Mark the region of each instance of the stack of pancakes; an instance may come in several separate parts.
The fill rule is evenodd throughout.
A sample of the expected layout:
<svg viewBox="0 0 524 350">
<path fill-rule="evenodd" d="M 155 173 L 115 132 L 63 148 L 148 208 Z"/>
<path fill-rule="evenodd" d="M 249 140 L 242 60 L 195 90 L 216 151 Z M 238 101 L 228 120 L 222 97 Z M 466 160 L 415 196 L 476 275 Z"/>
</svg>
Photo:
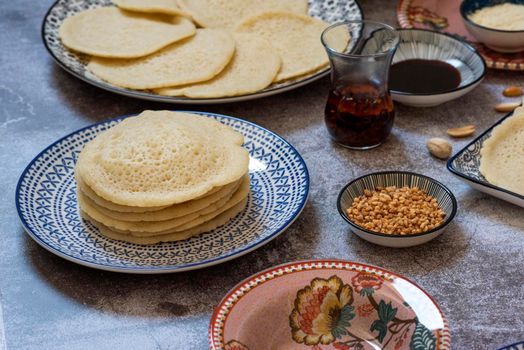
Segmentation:
<svg viewBox="0 0 524 350">
<path fill-rule="evenodd" d="M 248 153 L 242 146 L 244 138 L 241 134 L 213 119 L 193 114 L 164 111 L 146 111 L 136 117 L 128 118 L 116 126 L 100 134 L 85 146 L 79 156 L 75 170 L 78 192 L 78 201 L 82 216 L 99 228 L 101 233 L 111 238 L 139 244 L 149 244 L 180 240 L 211 230 L 226 223 L 244 209 L 249 192 Z"/>
<path fill-rule="evenodd" d="M 161 95 L 195 98 L 215 98 L 248 94 L 262 90 L 272 84 L 299 77 L 326 68 L 329 62 L 320 40 L 320 35 L 329 24 L 321 20 L 307 16 L 308 8 L 307 0 L 138 0 L 113 0 L 118 7 L 100 7 L 80 12 L 64 20 L 59 33 L 62 42 L 67 48 L 92 56 L 87 67 L 92 74 L 109 83 L 123 88 L 152 91 Z M 331 46 L 342 51 L 347 45 L 350 36 L 346 31 L 333 36 Z"/>
</svg>

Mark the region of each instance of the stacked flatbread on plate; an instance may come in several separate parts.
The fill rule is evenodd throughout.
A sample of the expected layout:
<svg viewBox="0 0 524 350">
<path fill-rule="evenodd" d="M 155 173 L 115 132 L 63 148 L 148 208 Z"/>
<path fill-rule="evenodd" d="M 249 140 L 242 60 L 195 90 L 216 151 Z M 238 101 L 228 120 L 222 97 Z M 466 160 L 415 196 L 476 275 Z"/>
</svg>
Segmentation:
<svg viewBox="0 0 524 350">
<path fill-rule="evenodd" d="M 524 195 L 524 107 L 519 107 L 514 111 L 512 116 L 506 119 L 492 130 L 491 135 L 482 144 L 479 170 L 486 179 L 490 183 L 521 195 Z"/>
<path fill-rule="evenodd" d="M 151 244 L 186 239 L 192 236 L 212 230 L 226 223 L 245 208 L 250 188 L 248 170 L 249 154 L 242 146 L 244 138 L 241 134 L 211 118 L 193 114 L 167 111 L 145 111 L 138 116 L 126 119 L 114 127 L 100 134 L 86 145 L 80 154 L 75 169 L 78 192 L 78 203 L 83 217 L 99 228 L 101 233 L 111 238 L 139 244 Z"/>
<path fill-rule="evenodd" d="M 325 68 L 328 64 L 328 58 L 320 41 L 321 33 L 329 24 L 318 19 L 307 16 L 307 0 L 114 0 L 116 7 L 101 7 L 81 12 L 66 19 L 60 29 L 60 37 L 65 47 L 91 56 L 88 66 L 89 71 L 104 81 L 123 88 L 152 91 L 162 95 L 196 98 L 214 98 L 243 95 L 263 90 L 272 84 L 299 77 Z M 342 32 L 332 45 L 341 50 L 348 44 L 348 34 Z"/>
</svg>

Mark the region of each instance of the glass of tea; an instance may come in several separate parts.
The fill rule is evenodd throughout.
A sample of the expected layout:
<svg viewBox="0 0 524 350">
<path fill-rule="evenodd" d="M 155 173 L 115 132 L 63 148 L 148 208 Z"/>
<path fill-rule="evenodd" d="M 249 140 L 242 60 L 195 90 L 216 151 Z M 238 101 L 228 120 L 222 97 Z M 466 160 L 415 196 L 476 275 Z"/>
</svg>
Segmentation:
<svg viewBox="0 0 524 350">
<path fill-rule="evenodd" d="M 393 124 L 395 112 L 393 103 L 388 88 L 389 67 L 399 41 L 399 35 L 393 28 L 385 24 L 373 21 L 364 20 L 362 21 L 349 21 L 332 25 L 323 32 L 321 40 L 329 56 L 331 67 L 331 85 L 325 111 L 325 120 L 327 128 L 334 141 L 345 147 L 356 149 L 369 149 L 380 145 L 390 134 Z"/>
</svg>

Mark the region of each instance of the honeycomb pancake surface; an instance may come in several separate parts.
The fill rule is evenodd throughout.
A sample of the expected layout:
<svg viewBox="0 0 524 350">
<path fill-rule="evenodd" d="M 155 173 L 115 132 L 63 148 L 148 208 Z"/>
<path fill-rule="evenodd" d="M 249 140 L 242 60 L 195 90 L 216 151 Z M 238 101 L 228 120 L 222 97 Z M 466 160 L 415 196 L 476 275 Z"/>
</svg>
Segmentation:
<svg viewBox="0 0 524 350">
<path fill-rule="evenodd" d="M 112 0 L 114 4 L 121 8 L 129 11 L 133 11 L 147 13 L 160 13 L 172 15 L 178 15 L 187 17 L 190 15 L 181 9 L 178 5 L 176 0 Z"/>
<path fill-rule="evenodd" d="M 225 30 L 213 29 L 198 29 L 194 36 L 168 46 L 148 56 L 136 59 L 124 59 L 92 58 L 87 67 L 93 74 L 106 81 L 121 87 L 135 89 L 153 89 L 195 83 L 209 80 L 221 72 L 228 64 L 232 58 L 235 50 L 235 42 L 232 35 Z"/>
<path fill-rule="evenodd" d="M 217 187 L 224 186 L 240 179 L 247 172 L 249 163 L 249 153 L 241 146 L 244 138 L 241 134 L 211 118 L 187 113 L 164 111 L 145 111 L 138 116 L 127 118 L 117 125 L 99 135 L 85 146 L 79 155 L 75 170 L 78 177 L 99 196 L 115 204 L 132 207 L 155 207 L 166 206 L 189 201 L 204 195 Z"/>
<path fill-rule="evenodd" d="M 481 152 L 480 167 L 480 171 L 487 181 L 495 185 L 522 195 L 524 195 L 524 108 L 520 107 L 515 110 L 513 115 L 494 128 L 489 138 L 483 142 Z"/>
<path fill-rule="evenodd" d="M 131 222 L 144 221 L 148 222 L 157 221 L 162 221 L 182 217 L 198 212 L 207 207 L 224 199 L 227 201 L 239 187 L 242 180 L 239 180 L 225 186 L 215 188 L 204 196 L 192 200 L 166 207 L 162 209 L 143 212 L 125 212 L 113 210 L 99 204 L 99 198 L 94 200 L 80 189 L 78 192 L 81 201 L 86 202 L 92 207 L 96 209 L 102 215 L 115 220 Z"/>
<path fill-rule="evenodd" d="M 190 20 L 180 17 L 174 19 L 166 16 L 144 15 L 121 10 L 115 7 L 102 7 L 94 9 L 86 10 L 66 19 L 60 28 L 59 35 L 64 45 L 71 49 L 87 54 L 101 57 L 120 58 L 135 58 L 145 56 L 155 52 L 171 44 L 194 35 L 196 31 L 195 27 Z"/>
<path fill-rule="evenodd" d="M 257 35 L 269 41 L 276 49 L 280 55 L 282 60 L 282 64 L 280 70 L 274 81 L 277 82 L 309 73 L 328 65 L 328 57 L 320 40 L 321 34 L 329 25 L 329 24 L 318 19 L 302 15 L 286 12 L 271 11 L 257 14 L 251 17 L 244 19 L 236 28 L 236 33 L 248 33 Z M 347 33 L 339 32 L 337 36 L 333 41 L 334 48 L 342 50 L 347 44 Z"/>
<path fill-rule="evenodd" d="M 89 217 L 86 213 L 81 212 L 81 215 L 92 222 L 100 231 L 104 235 L 110 238 L 136 244 L 141 244 L 146 245 L 167 242 L 183 240 L 202 233 L 214 230 L 214 229 L 225 224 L 244 210 L 248 201 L 247 197 L 239 203 L 212 219 L 200 225 L 184 231 L 153 236 L 141 237 L 136 237 L 128 234 L 124 234 L 116 232 Z"/>
<path fill-rule="evenodd" d="M 196 84 L 177 88 L 169 88 L 159 89 L 154 91 L 162 95 L 175 96 L 184 96 L 192 98 L 214 98 L 247 94 L 266 88 L 274 79 L 280 68 L 281 61 L 278 53 L 274 47 L 266 40 L 250 34 L 234 34 L 236 45 L 235 53 L 232 60 L 228 65 L 221 73 L 211 80 Z"/>
<path fill-rule="evenodd" d="M 178 0 L 179 6 L 190 14 L 197 24 L 203 27 L 221 28 L 234 29 L 237 23 L 244 18 L 253 14 L 253 13 L 271 10 L 276 10 L 287 11 L 299 14 L 306 15 L 308 11 L 308 4 L 307 0 L 216 0 Z"/>
</svg>

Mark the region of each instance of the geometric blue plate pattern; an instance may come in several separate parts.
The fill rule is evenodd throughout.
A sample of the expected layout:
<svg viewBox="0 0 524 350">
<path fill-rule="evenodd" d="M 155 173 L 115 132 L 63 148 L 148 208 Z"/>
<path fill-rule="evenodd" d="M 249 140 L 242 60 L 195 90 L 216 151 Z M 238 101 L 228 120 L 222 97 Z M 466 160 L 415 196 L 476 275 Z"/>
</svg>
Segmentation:
<svg viewBox="0 0 524 350">
<path fill-rule="evenodd" d="M 46 249 L 68 260 L 90 267 L 106 270 L 131 273 L 159 273 L 176 272 L 200 268 L 220 263 L 248 253 L 266 243 L 284 231 L 298 217 L 306 202 L 309 191 L 309 176 L 305 162 L 293 146 L 279 136 L 253 123 L 232 117 L 200 112 L 191 112 L 216 119 L 242 133 L 246 137 L 244 146 L 250 153 L 250 180 L 251 191 L 246 209 L 227 224 L 215 230 L 182 241 L 149 245 L 138 245 L 110 239 L 101 235 L 96 228 L 80 218 L 76 197 L 76 185 L 73 174 L 75 162 L 83 146 L 101 132 L 119 123 L 126 117 L 105 121 L 76 131 L 52 144 L 34 158 L 21 175 L 16 191 L 16 203 L 19 216 L 26 231 L 35 241 Z"/>
</svg>

